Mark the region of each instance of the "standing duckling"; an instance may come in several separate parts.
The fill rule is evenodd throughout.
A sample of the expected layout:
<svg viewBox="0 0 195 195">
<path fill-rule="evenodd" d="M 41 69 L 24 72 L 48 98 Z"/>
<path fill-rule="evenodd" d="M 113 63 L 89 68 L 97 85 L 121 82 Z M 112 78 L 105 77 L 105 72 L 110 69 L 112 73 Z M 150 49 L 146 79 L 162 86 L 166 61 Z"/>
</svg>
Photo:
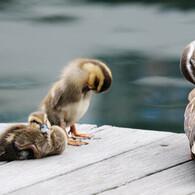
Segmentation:
<svg viewBox="0 0 195 195">
<path fill-rule="evenodd" d="M 189 102 L 189 103 L 186 108 L 184 116 L 184 129 L 187 136 L 189 140 L 189 142 L 191 153 L 191 158 L 194 159 L 195 159 L 195 89 L 193 89 L 189 94 L 188 98 Z"/>
<path fill-rule="evenodd" d="M 112 82 L 112 74 L 109 68 L 102 62 L 98 60 L 83 58 L 85 59 L 77 59 L 69 63 L 67 67 L 63 71 L 60 80 L 54 84 L 45 98 L 41 104 L 40 108 L 43 112 L 47 113 L 48 118 L 52 125 L 58 125 L 62 127 L 68 135 L 65 129 L 66 127 L 70 126 L 70 131 L 74 139 L 76 139 L 76 136 L 90 139 L 94 135 L 83 134 L 79 134 L 76 130 L 74 123 L 78 122 L 86 112 L 89 106 L 92 92 L 99 93 L 107 91 L 110 87 Z M 79 140 L 73 140 L 68 137 L 68 143 L 71 145 L 78 146 L 82 144 L 88 144 Z"/>
<path fill-rule="evenodd" d="M 1 132 L 0 137 L 0 160 L 8 160 L 6 161 L 16 160 L 35 159 L 40 158 L 51 155 L 58 154 L 62 153 L 65 149 L 67 145 L 67 138 L 64 132 L 60 127 L 56 126 L 51 126 L 46 114 L 42 112 L 35 112 L 30 115 L 28 120 L 29 124 L 25 125 L 26 124 L 15 124 Z"/>
</svg>

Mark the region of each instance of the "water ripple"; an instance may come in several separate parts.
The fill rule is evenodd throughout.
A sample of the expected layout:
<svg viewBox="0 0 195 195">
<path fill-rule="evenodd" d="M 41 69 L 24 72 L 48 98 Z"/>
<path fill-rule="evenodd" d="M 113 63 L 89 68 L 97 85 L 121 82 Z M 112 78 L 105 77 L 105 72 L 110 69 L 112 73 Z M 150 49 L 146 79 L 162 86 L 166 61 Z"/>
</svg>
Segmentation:
<svg viewBox="0 0 195 195">
<path fill-rule="evenodd" d="M 23 89 L 32 88 L 40 85 L 40 82 L 37 81 L 32 79 L 26 79 L 22 78 L 24 79 L 0 79 L 0 89 Z"/>
<path fill-rule="evenodd" d="M 18 112 L 20 111 L 16 112 L 16 111 L 14 112 L 0 112 L 0 123 L 5 123 L 20 122 L 27 122 L 28 117 L 30 113 L 31 112 L 24 111 Z"/>
<path fill-rule="evenodd" d="M 58 23 L 71 22 L 76 20 L 79 19 L 73 16 L 61 15 L 49 15 L 47 16 L 42 16 L 35 18 L 31 18 L 32 21 L 36 22 L 45 23 L 45 24 L 47 23 L 54 24 Z"/>
</svg>

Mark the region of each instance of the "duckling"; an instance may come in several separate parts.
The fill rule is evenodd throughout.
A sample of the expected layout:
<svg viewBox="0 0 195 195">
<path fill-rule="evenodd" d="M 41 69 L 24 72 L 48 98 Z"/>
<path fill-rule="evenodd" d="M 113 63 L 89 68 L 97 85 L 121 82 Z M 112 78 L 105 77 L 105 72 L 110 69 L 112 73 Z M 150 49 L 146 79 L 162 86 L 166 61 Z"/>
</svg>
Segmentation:
<svg viewBox="0 0 195 195">
<path fill-rule="evenodd" d="M 188 97 L 189 103 L 186 108 L 184 116 L 184 130 L 189 140 L 189 142 L 191 153 L 191 158 L 194 159 L 195 159 L 195 119 L 195 89 L 194 89 L 189 93 Z"/>
<path fill-rule="evenodd" d="M 86 112 L 89 106 L 92 92 L 99 93 L 107 91 L 110 87 L 112 83 L 112 74 L 109 68 L 102 62 L 98 60 L 83 58 L 79 58 L 81 59 L 76 59 L 69 63 L 64 69 L 61 76 L 60 80 L 53 85 L 41 104 L 40 109 L 41 110 L 46 113 L 52 125 L 58 125 L 63 128 L 66 133 L 68 137 L 68 145 L 79 146 L 87 143 L 80 140 L 76 140 L 76 137 L 82 137 L 90 139 L 93 135 L 86 134 L 82 134 L 78 133 L 74 124 L 80 120 Z M 69 133 L 71 133 L 74 140 L 70 139 L 65 129 L 65 128 L 70 126 L 70 130 Z"/>
<path fill-rule="evenodd" d="M 180 64 L 180 69 L 185 78 L 192 83 L 195 84 L 195 41 L 193 41 L 187 45 L 184 50 L 181 57 Z"/>
<path fill-rule="evenodd" d="M 65 149 L 67 145 L 67 138 L 65 134 L 63 129 L 58 126 L 51 126 L 46 114 L 42 112 L 35 112 L 30 115 L 28 120 L 28 124 L 16 124 L 4 130 L 0 135 L 0 160 L 5 160 L 9 161 L 16 160 L 35 159 L 40 158 L 51 155 L 58 154 L 62 153 Z"/>
</svg>

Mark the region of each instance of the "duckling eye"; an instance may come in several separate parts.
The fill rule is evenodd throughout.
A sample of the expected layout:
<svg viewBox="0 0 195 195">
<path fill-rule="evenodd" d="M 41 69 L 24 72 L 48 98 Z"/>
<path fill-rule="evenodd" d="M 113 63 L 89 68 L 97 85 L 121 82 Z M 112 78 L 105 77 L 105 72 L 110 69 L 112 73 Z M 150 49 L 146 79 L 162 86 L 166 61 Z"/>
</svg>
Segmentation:
<svg viewBox="0 0 195 195">
<path fill-rule="evenodd" d="M 38 121 L 34 120 L 32 120 L 31 123 L 36 123 L 40 125 L 40 123 Z"/>
</svg>

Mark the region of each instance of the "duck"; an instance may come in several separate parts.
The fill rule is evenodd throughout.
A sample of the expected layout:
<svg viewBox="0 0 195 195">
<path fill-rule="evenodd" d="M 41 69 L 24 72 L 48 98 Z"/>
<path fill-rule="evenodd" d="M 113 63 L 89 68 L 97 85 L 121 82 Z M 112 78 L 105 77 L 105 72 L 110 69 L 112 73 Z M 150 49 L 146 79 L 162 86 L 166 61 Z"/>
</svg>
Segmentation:
<svg viewBox="0 0 195 195">
<path fill-rule="evenodd" d="M 84 115 L 87 111 L 90 104 L 92 92 L 96 93 L 100 93 L 108 91 L 111 86 L 112 82 L 112 74 L 110 68 L 106 64 L 101 61 L 96 59 L 82 58 L 77 58 L 68 63 L 68 64 L 63 70 L 60 77 L 60 80 L 53 84 L 51 88 L 46 96 L 41 103 L 40 110 L 46 113 L 52 125 L 57 125 L 63 128 L 68 138 L 68 145 L 79 146 L 84 145 L 88 143 L 76 138 L 78 137 L 83 138 L 89 139 L 94 136 L 90 134 L 84 134 L 78 133 L 75 125 Z M 70 126 L 70 130 L 68 133 L 65 129 Z M 69 133 L 72 137 L 70 138 Z"/>
<path fill-rule="evenodd" d="M 185 48 L 182 54 L 180 61 L 180 68 L 181 72 L 186 79 L 190 82 L 194 84 L 195 84 L 195 41 L 193 41 L 189 43 Z"/>
<path fill-rule="evenodd" d="M 30 113 L 28 120 L 28 124 L 15 124 L 9 127 L 0 133 L 0 160 L 3 161 L 24 160 L 29 159 L 37 159 L 42 158 L 47 156 L 60 154 L 66 149 L 67 145 L 67 138 L 65 133 L 63 129 L 58 126 L 51 126 L 46 114 L 40 111 Z"/>
<path fill-rule="evenodd" d="M 190 155 L 192 159 L 195 159 L 195 119 L 195 89 L 192 89 L 188 96 L 189 103 L 188 104 L 186 107 L 184 115 L 184 130 L 188 138 L 190 147 Z"/>
<path fill-rule="evenodd" d="M 192 89 L 188 95 L 188 100 L 189 102 L 187 106 L 186 107 L 184 115 L 184 130 L 186 134 L 189 141 L 190 149 L 190 155 L 192 159 L 195 159 L 195 119 L 195 108 L 194 110 L 195 102 L 195 89 Z M 185 47 L 181 56 L 180 63 L 180 70 L 183 75 L 187 81 L 192 82 L 190 83 L 195 84 L 195 41 L 192 41 Z"/>
</svg>

